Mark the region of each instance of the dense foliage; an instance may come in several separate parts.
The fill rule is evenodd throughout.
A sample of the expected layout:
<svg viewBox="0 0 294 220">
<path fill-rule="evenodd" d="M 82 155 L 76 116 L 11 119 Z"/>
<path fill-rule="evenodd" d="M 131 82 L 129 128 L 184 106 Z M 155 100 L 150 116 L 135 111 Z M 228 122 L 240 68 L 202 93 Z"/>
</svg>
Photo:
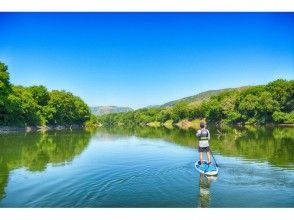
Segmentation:
<svg viewBox="0 0 294 220">
<path fill-rule="evenodd" d="M 75 96 L 69 92 L 53 90 L 54 91 L 48 91 L 46 87 L 42 86 L 33 86 L 27 87 L 12 85 L 9 80 L 9 75 L 7 66 L 3 63 L 0 62 L 0 125 L 30 126 L 39 125 L 63 125 L 82 124 L 90 118 L 90 112 L 89 108 L 79 97 Z"/>
<path fill-rule="evenodd" d="M 172 107 L 147 108 L 139 109 L 135 111 L 126 113 L 120 113 L 104 115 L 99 117 L 92 118 L 92 123 L 99 123 L 110 126 L 123 124 L 126 125 L 145 125 L 152 122 L 159 122 L 162 124 L 171 120 L 175 123 L 185 119 L 191 120 L 198 119 L 205 119 L 208 123 L 218 124 L 222 123 L 229 124 L 256 124 L 279 123 L 294 123 L 294 80 L 289 81 L 280 79 L 264 85 L 247 87 L 236 89 L 226 90 L 216 95 L 204 100 L 196 105 L 185 101 L 178 102 Z"/>
</svg>

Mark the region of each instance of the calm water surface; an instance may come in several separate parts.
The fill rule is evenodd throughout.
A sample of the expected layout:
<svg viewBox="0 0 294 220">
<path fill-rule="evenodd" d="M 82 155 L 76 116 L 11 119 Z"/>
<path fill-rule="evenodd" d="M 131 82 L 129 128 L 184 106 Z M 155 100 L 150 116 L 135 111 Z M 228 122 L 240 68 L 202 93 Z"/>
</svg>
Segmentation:
<svg viewBox="0 0 294 220">
<path fill-rule="evenodd" d="M 211 146 L 220 168 L 219 175 L 214 178 L 208 178 L 199 174 L 194 167 L 194 162 L 199 158 L 193 131 L 186 131 L 175 129 L 135 128 L 137 129 L 99 129 L 95 131 L 65 131 L 42 133 L 23 133 L 0 135 L 0 207 L 294 207 L 294 128 L 251 128 L 235 129 L 229 128 L 222 130 L 211 128 L 212 137 Z"/>
</svg>

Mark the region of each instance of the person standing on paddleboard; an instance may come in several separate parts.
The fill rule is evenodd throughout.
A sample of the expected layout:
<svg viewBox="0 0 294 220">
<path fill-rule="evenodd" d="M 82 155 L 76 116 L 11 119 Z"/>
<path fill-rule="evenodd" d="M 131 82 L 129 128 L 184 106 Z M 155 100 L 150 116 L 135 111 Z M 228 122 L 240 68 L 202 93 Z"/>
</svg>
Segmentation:
<svg viewBox="0 0 294 220">
<path fill-rule="evenodd" d="M 209 165 L 211 163 L 211 159 L 209 146 L 210 134 L 209 130 L 205 128 L 205 124 L 204 122 L 200 122 L 200 128 L 197 132 L 196 135 L 199 140 L 198 153 L 199 151 L 200 157 L 200 162 L 202 165 L 203 161 L 203 152 L 206 152 L 207 157 Z"/>
</svg>

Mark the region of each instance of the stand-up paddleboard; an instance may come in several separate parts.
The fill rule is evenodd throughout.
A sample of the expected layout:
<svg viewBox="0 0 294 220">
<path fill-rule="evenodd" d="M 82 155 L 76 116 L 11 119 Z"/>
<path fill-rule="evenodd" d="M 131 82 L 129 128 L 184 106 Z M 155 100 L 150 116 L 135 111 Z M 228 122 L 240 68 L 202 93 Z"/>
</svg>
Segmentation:
<svg viewBox="0 0 294 220">
<path fill-rule="evenodd" d="M 218 167 L 214 164 L 211 163 L 209 166 L 207 161 L 203 161 L 203 162 L 200 166 L 199 163 L 201 162 L 197 161 L 195 163 L 195 169 L 199 172 L 206 175 L 211 176 L 217 175 L 218 173 Z"/>
</svg>

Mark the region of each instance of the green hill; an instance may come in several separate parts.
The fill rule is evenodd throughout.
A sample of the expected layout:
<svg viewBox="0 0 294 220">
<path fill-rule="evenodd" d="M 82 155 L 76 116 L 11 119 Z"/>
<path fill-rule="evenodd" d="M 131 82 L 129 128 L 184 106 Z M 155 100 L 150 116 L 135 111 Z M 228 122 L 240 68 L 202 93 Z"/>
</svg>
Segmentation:
<svg viewBox="0 0 294 220">
<path fill-rule="evenodd" d="M 221 92 L 233 90 L 238 89 L 243 89 L 248 88 L 248 86 L 244 86 L 244 87 L 233 88 L 229 88 L 216 90 L 210 90 L 196 94 L 196 95 L 186 97 L 176 100 L 168 102 L 160 106 L 163 107 L 167 107 L 174 106 L 177 102 L 184 101 L 188 102 L 190 104 L 198 103 L 204 100 L 208 99 L 212 96 L 220 94 Z"/>
</svg>

